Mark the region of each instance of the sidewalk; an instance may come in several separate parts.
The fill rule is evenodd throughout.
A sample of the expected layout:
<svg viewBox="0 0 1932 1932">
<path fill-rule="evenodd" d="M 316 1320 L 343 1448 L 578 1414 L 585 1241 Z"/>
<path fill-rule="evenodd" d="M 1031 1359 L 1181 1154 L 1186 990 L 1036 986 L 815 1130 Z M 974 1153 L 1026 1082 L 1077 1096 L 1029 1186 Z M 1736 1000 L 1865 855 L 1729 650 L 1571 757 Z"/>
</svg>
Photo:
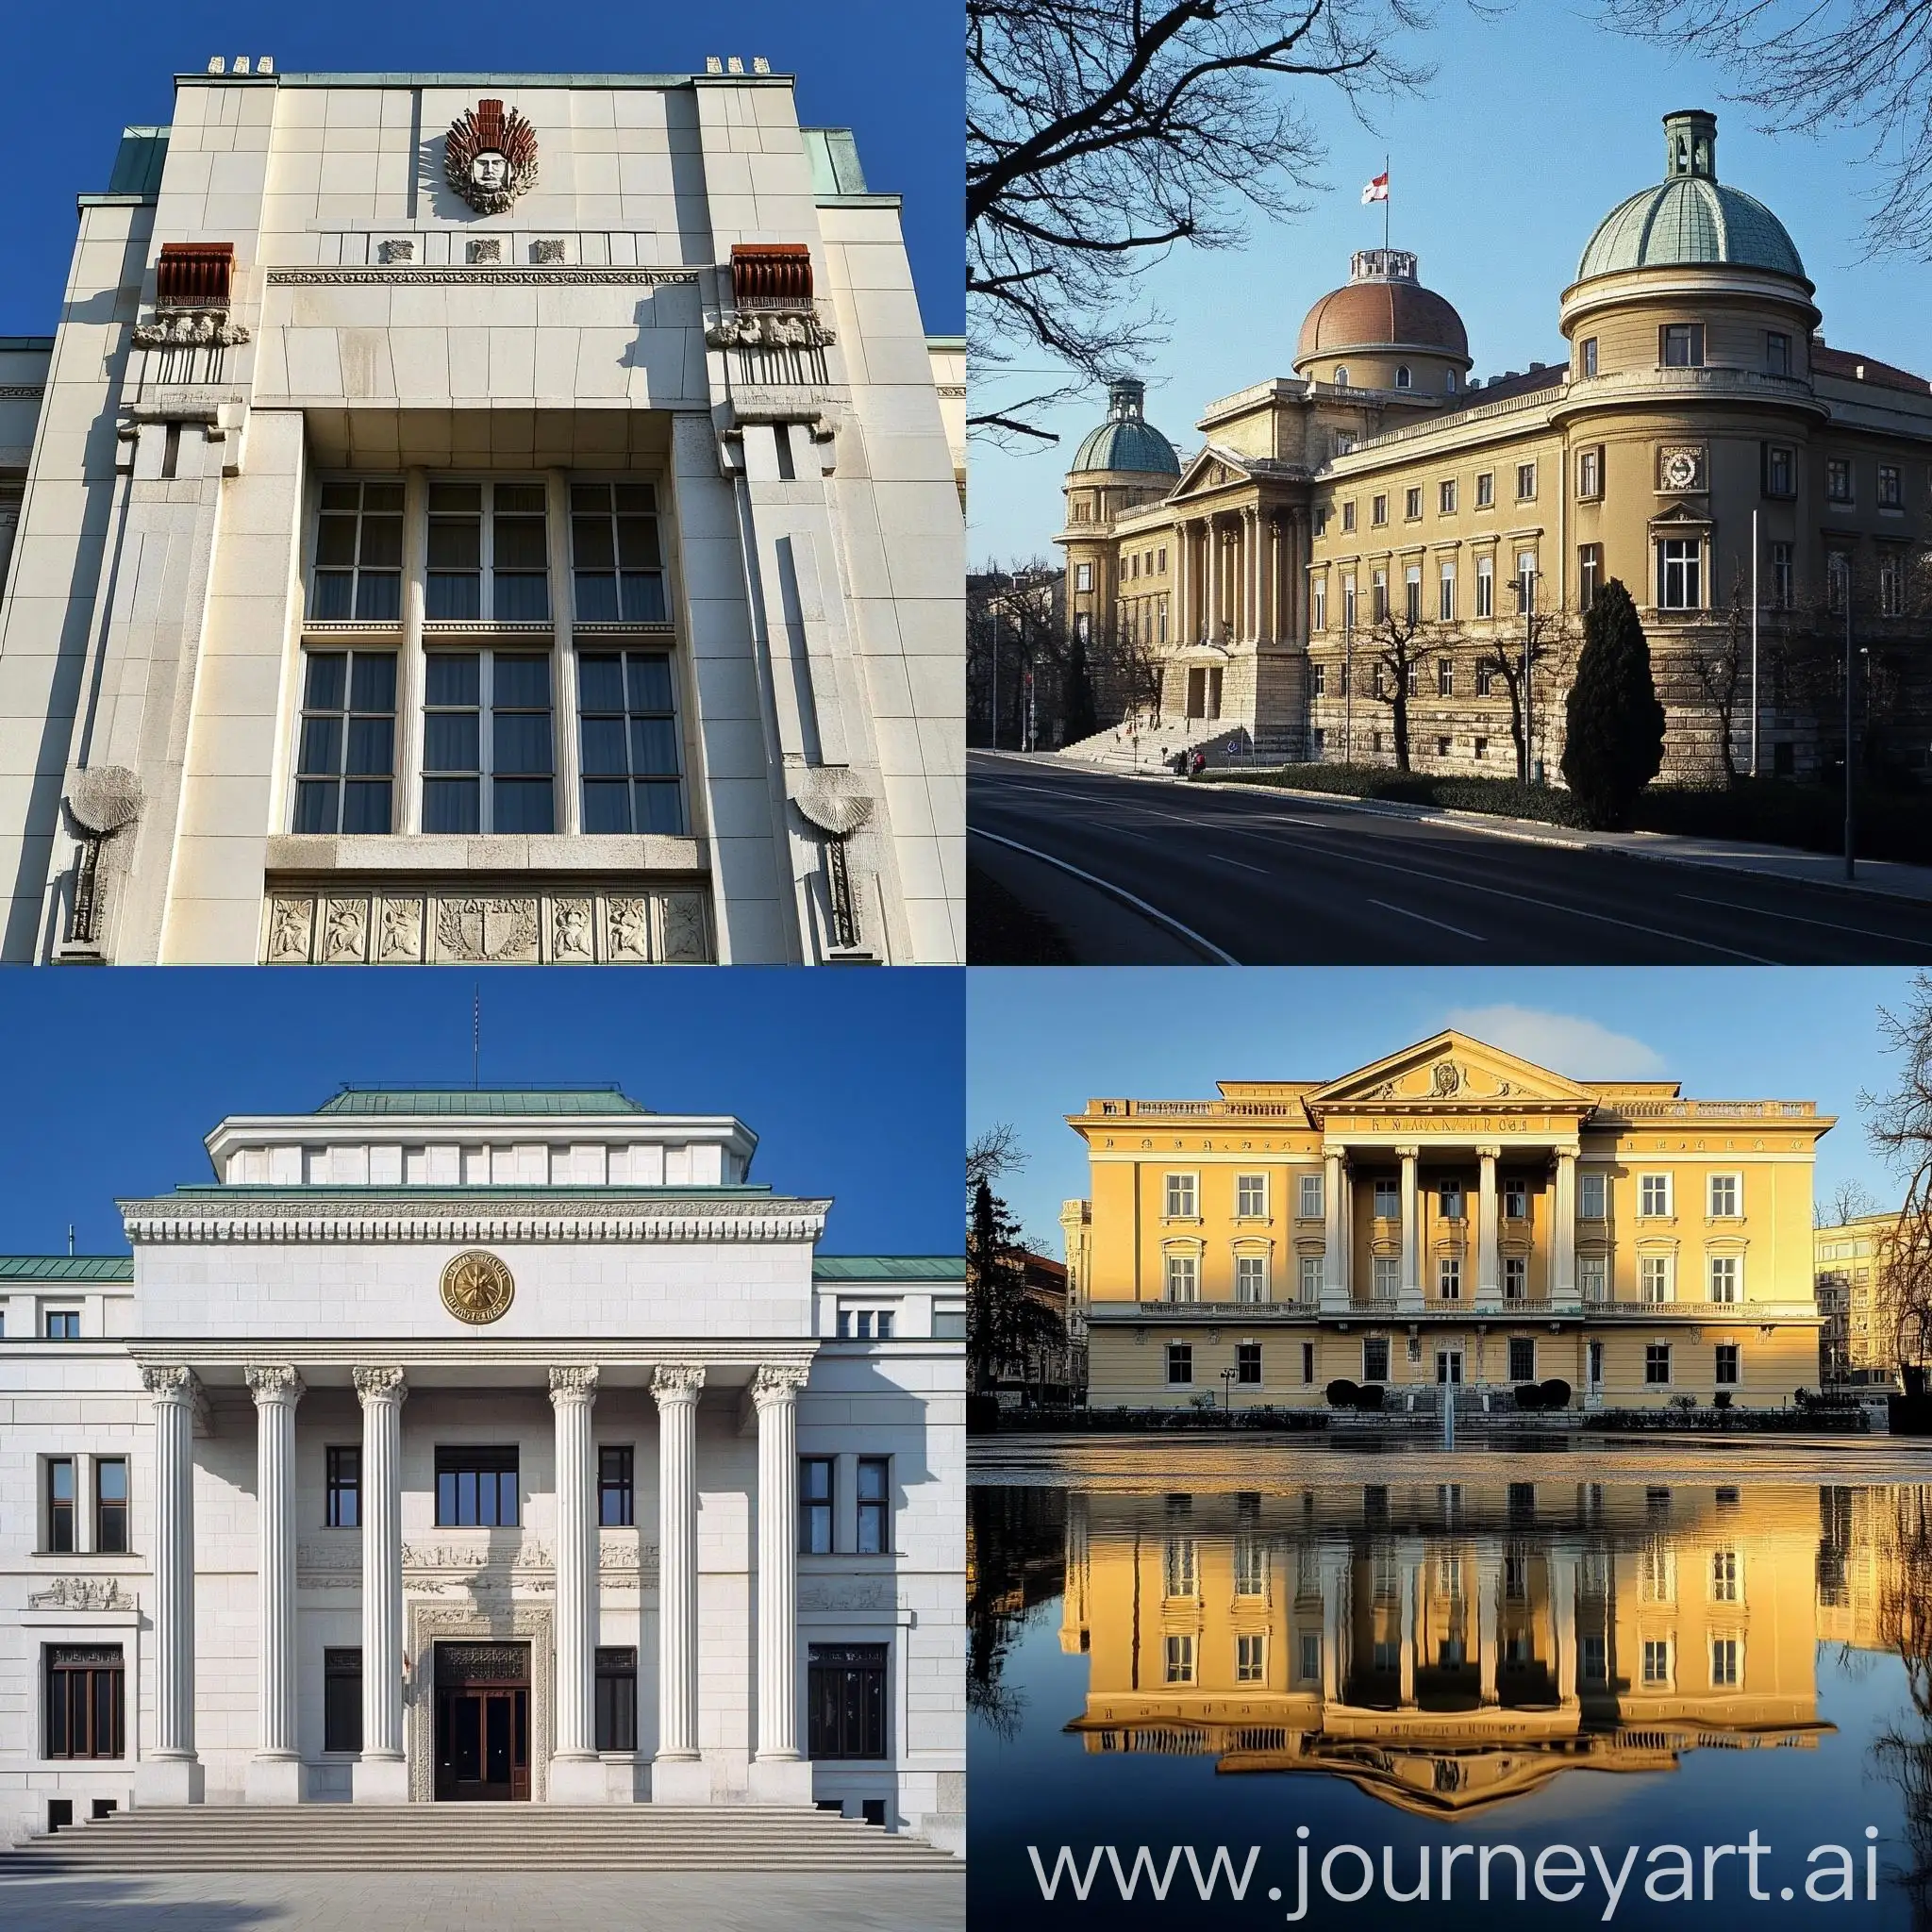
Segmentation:
<svg viewBox="0 0 1932 1932">
<path fill-rule="evenodd" d="M 1621 852 L 1634 857 L 1782 878 L 1809 885 L 1845 887 L 1842 854 L 1824 854 L 1774 845 L 1642 831 L 1599 832 L 1460 809 L 1393 801 L 1359 799 L 1347 794 L 1221 779 L 1191 781 L 1158 772 L 1111 771 L 1108 774 L 1181 787 L 1194 781 L 1246 794 L 1315 803 L 1424 822 L 1443 822 L 1464 830 L 1545 846 Z M 1932 901 L 1932 867 L 1859 858 L 1851 889 L 1917 901 Z M 1029 763 L 1050 763 L 1071 772 L 1107 770 L 1054 754 L 999 754 Z"/>
</svg>

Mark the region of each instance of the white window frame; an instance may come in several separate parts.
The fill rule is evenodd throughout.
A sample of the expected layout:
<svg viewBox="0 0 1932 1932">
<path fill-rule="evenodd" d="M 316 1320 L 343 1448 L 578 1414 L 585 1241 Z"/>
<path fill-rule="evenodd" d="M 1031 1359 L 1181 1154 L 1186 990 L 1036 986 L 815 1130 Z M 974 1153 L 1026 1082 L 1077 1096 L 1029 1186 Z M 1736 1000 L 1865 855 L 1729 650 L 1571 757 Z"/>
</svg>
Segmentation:
<svg viewBox="0 0 1932 1932">
<path fill-rule="evenodd" d="M 1246 1219 L 1266 1218 L 1268 1214 L 1268 1178 L 1266 1173 L 1242 1173 L 1236 1175 L 1236 1212 L 1238 1217 Z"/>
<path fill-rule="evenodd" d="M 1456 615 L 1456 570 L 1453 562 L 1445 562 L 1441 565 L 1439 580 L 1439 622 L 1453 622 Z"/>
<path fill-rule="evenodd" d="M 1200 1257 L 1197 1254 L 1170 1251 L 1163 1256 L 1163 1300 L 1172 1304 L 1193 1304 L 1200 1300 Z M 1186 1292 L 1176 1292 L 1176 1288 L 1184 1288 Z"/>
<path fill-rule="evenodd" d="M 1744 1639 L 1740 1633 L 1713 1633 L 1710 1638 L 1710 1687 L 1711 1690 L 1742 1691 L 1744 1677 Z M 1726 1674 L 1720 1675 L 1721 1659 Z"/>
<path fill-rule="evenodd" d="M 1600 1255 L 1577 1257 L 1577 1276 L 1580 1298 L 1587 1302 L 1601 1302 L 1607 1299 L 1607 1257 Z"/>
<path fill-rule="evenodd" d="M 1271 1300 L 1268 1256 L 1264 1253 L 1244 1252 L 1235 1255 L 1235 1298 L 1237 1303 L 1260 1304 Z"/>
<path fill-rule="evenodd" d="M 1318 1303 L 1323 1284 L 1325 1256 L 1303 1256 L 1298 1257 L 1298 1285 L 1300 1300 L 1306 1304 Z"/>
<path fill-rule="evenodd" d="M 1667 1253 L 1639 1256 L 1639 1299 L 1643 1305 L 1663 1306 L 1675 1301 L 1674 1256 Z M 1654 1283 L 1660 1291 L 1656 1293 L 1651 1291 Z"/>
<path fill-rule="evenodd" d="M 1308 1220 L 1322 1219 L 1324 1214 L 1324 1176 L 1318 1173 L 1305 1173 L 1298 1176 L 1298 1218 Z"/>
<path fill-rule="evenodd" d="M 1372 1291 L 1374 1298 L 1380 1300 L 1394 1299 L 1399 1291 L 1399 1258 L 1391 1256 L 1373 1256 L 1372 1260 Z"/>
<path fill-rule="evenodd" d="M 1503 1257 L 1503 1293 L 1505 1301 L 1510 1303 L 1522 1303 L 1527 1301 L 1528 1261 L 1525 1256 L 1510 1256 Z M 1511 1284 L 1520 1284 L 1520 1291 L 1510 1293 Z"/>
<path fill-rule="evenodd" d="M 1661 538 L 1657 541 L 1657 607 L 1665 610 L 1696 610 L 1704 608 L 1702 594 L 1702 562 L 1703 543 L 1701 538 Z"/>
<path fill-rule="evenodd" d="M 1640 1219 L 1674 1219 L 1674 1176 L 1668 1172 L 1641 1173 L 1639 1179 L 1638 1215 Z"/>
<path fill-rule="evenodd" d="M 1438 1299 L 1460 1301 L 1461 1297 L 1461 1274 L 1462 1265 L 1460 1257 L 1438 1257 Z"/>
<path fill-rule="evenodd" d="M 1743 1178 L 1740 1172 L 1711 1173 L 1707 1178 L 1707 1214 L 1711 1219 L 1742 1219 Z M 1728 1192 L 1728 1206 L 1720 1205 L 1721 1190 Z"/>
<path fill-rule="evenodd" d="M 1608 1191 L 1607 1176 L 1600 1172 L 1586 1172 L 1578 1174 L 1578 1218 L 1598 1220 L 1607 1219 Z"/>
<path fill-rule="evenodd" d="M 1707 1299 L 1714 1305 L 1736 1306 L 1743 1301 L 1743 1256 L 1736 1254 L 1719 1254 L 1707 1257 Z"/>
<path fill-rule="evenodd" d="M 1164 1664 L 1165 1681 L 1172 1685 L 1192 1685 L 1195 1681 L 1195 1641 L 1192 1633 L 1169 1633 L 1164 1639 Z"/>
<path fill-rule="evenodd" d="M 1477 559 L 1476 572 L 1475 616 L 1479 619 L 1492 618 L 1494 614 L 1494 558 L 1484 557 Z"/>
<path fill-rule="evenodd" d="M 1164 1218 L 1170 1220 L 1195 1220 L 1199 1218 L 1199 1176 L 1197 1172 L 1176 1172 L 1165 1174 L 1163 1188 Z"/>
</svg>

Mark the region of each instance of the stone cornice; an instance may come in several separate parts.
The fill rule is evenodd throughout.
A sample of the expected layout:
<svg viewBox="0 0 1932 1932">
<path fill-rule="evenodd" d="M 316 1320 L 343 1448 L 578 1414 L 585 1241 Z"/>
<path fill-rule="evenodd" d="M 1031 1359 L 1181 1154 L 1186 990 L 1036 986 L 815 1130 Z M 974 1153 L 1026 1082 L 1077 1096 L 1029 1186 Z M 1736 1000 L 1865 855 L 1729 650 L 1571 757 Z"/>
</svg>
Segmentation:
<svg viewBox="0 0 1932 1932">
<path fill-rule="evenodd" d="M 741 1241 L 772 1242 L 815 1241 L 822 1235 L 830 1199 L 708 1200 L 701 1194 L 656 1199 L 620 1194 L 608 1200 L 546 1199 L 540 1193 L 481 1202 L 425 1190 L 422 1198 L 378 1202 L 367 1199 L 312 1200 L 303 1198 L 211 1200 L 205 1196 L 123 1202 L 124 1225 L 130 1242 L 397 1243 L 613 1241 L 625 1243 Z"/>
<path fill-rule="evenodd" d="M 333 1335 L 276 1337 L 275 1352 L 301 1372 L 312 1391 L 317 1370 L 338 1370 L 344 1379 L 375 1361 L 402 1372 L 405 1378 L 417 1370 L 481 1367 L 532 1372 L 531 1389 L 547 1388 L 551 1370 L 581 1367 L 600 1369 L 756 1372 L 767 1368 L 807 1374 L 822 1342 L 814 1336 L 701 1338 L 644 1335 L 582 1338 L 487 1336 L 362 1338 Z M 262 1353 L 260 1341 L 230 1337 L 155 1338 L 129 1338 L 120 1344 L 139 1366 L 194 1363 L 204 1370 L 233 1369 L 237 1376 Z M 343 1386 L 331 1376 L 326 1386 Z"/>
<path fill-rule="evenodd" d="M 457 284 L 515 286 L 548 285 L 597 285 L 643 286 L 696 284 L 700 278 L 697 270 L 590 266 L 549 266 L 538 268 L 480 265 L 390 265 L 375 267 L 271 268 L 265 274 L 269 286 Z"/>
</svg>

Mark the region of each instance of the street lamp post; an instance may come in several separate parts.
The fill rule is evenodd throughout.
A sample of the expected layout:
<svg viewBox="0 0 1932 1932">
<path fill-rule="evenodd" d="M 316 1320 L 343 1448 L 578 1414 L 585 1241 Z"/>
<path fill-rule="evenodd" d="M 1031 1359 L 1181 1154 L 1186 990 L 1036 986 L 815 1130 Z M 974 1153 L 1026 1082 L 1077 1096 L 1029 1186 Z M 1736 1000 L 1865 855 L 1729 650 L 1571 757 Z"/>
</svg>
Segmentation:
<svg viewBox="0 0 1932 1932">
<path fill-rule="evenodd" d="M 1226 1411 L 1231 1414 L 1231 1402 L 1232 1389 L 1239 1375 L 1239 1367 L 1228 1367 L 1222 1370 L 1220 1374 L 1224 1385 Z"/>
<path fill-rule="evenodd" d="M 1855 878 L 1855 808 L 1853 746 L 1855 660 L 1853 641 L 1851 572 L 1848 566 L 1840 573 L 1845 612 L 1844 650 L 1844 876 L 1849 881 Z"/>
<path fill-rule="evenodd" d="M 1519 573 L 1514 588 L 1525 622 L 1521 675 L 1523 712 L 1523 742 L 1520 776 L 1525 786 L 1532 781 L 1533 764 L 1533 622 L 1538 572 L 1532 569 Z"/>
<path fill-rule="evenodd" d="M 1353 700 L 1352 650 L 1355 607 L 1353 584 L 1344 587 L 1344 668 L 1343 673 L 1344 729 L 1343 766 L 1353 766 L 1352 706 Z"/>
</svg>

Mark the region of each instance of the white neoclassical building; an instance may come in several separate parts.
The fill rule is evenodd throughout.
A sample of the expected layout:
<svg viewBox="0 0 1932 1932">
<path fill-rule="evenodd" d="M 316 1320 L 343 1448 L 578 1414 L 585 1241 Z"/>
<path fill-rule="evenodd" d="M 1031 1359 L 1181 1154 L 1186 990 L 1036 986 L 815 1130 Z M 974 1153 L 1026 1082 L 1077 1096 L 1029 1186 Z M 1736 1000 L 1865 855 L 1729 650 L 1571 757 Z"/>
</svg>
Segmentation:
<svg viewBox="0 0 1932 1932">
<path fill-rule="evenodd" d="M 963 958 L 963 344 L 924 333 L 893 195 L 869 190 L 848 129 L 799 126 L 791 77 L 722 58 L 699 75 L 284 74 L 256 58 L 177 76 L 172 124 L 126 129 L 110 179 L 79 197 L 79 233 L 56 333 L 0 340 L 0 952 L 8 960 L 198 963 L 623 962 L 958 963 Z"/>
<path fill-rule="evenodd" d="M 963 1264 L 955 1257 L 818 1256 L 828 1200 L 779 1196 L 747 1179 L 756 1138 L 737 1118 L 653 1115 L 614 1091 L 344 1091 L 312 1115 L 227 1118 L 207 1140 L 216 1180 L 122 1205 L 132 1257 L 12 1257 L 0 1270 L 0 1833 L 14 1836 L 131 1805 L 505 1802 L 828 1805 L 964 1849 Z"/>
</svg>

